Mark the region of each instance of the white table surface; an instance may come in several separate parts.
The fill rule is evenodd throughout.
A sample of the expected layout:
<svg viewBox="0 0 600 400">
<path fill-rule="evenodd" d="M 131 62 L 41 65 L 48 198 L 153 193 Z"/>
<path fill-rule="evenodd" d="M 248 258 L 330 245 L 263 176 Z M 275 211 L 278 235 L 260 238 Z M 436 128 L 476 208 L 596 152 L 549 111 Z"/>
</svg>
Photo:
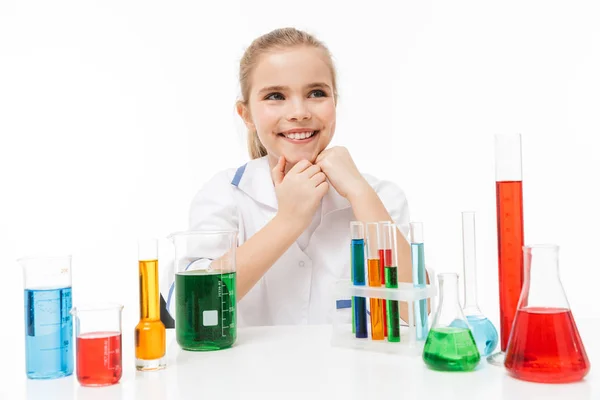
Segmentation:
<svg viewBox="0 0 600 400">
<path fill-rule="evenodd" d="M 600 374 L 595 363 L 600 361 L 600 346 L 596 345 L 600 337 L 600 319 L 577 321 L 592 367 L 591 371 L 583 381 L 575 384 L 550 385 L 525 382 L 510 378 L 503 368 L 491 366 L 483 360 L 475 371 L 467 373 L 446 373 L 429 370 L 419 357 L 399 356 L 330 346 L 331 326 L 268 327 L 239 329 L 237 343 L 230 349 L 214 352 L 189 352 L 178 349 L 171 329 L 168 338 L 168 368 L 162 371 L 141 373 L 135 371 L 132 357 L 124 357 L 124 373 L 119 384 L 102 388 L 86 388 L 79 385 L 75 376 L 46 381 L 26 380 L 24 371 L 12 371 L 3 374 L 0 399 L 141 399 L 145 400 L 172 399 L 214 400 L 231 398 L 292 399 L 385 399 L 417 399 L 510 399 L 600 399 Z M 131 354 L 124 348 L 124 356 Z"/>
</svg>

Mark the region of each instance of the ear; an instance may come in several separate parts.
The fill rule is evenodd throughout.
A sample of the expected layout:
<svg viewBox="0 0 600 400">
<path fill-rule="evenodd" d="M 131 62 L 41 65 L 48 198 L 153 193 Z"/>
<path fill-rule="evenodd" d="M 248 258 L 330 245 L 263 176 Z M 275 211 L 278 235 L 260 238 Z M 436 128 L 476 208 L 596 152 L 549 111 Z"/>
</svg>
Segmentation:
<svg viewBox="0 0 600 400">
<path fill-rule="evenodd" d="M 250 114 L 249 108 L 240 101 L 239 100 L 236 104 L 236 110 L 238 114 L 242 119 L 244 123 L 249 131 L 255 131 L 256 129 Z"/>
</svg>

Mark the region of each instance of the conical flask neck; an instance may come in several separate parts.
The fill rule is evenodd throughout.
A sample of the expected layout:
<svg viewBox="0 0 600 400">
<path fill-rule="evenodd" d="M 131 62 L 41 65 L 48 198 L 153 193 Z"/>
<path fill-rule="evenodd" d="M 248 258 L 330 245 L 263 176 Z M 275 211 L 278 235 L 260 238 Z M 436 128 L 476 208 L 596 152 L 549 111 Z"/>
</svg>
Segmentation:
<svg viewBox="0 0 600 400">
<path fill-rule="evenodd" d="M 466 327 L 466 319 L 463 315 L 459 301 L 458 290 L 458 275 L 454 273 L 443 273 L 438 275 L 440 292 L 440 302 L 433 321 L 433 326 L 456 326 L 457 321 L 464 321 Z"/>
<path fill-rule="evenodd" d="M 560 278 L 559 271 L 559 247 L 554 245 L 535 245 L 524 247 L 524 283 L 518 308 L 532 307 L 570 309 Z"/>
<path fill-rule="evenodd" d="M 440 306 L 443 304 L 449 307 L 459 306 L 458 297 L 458 280 L 453 277 L 440 277 Z"/>
</svg>

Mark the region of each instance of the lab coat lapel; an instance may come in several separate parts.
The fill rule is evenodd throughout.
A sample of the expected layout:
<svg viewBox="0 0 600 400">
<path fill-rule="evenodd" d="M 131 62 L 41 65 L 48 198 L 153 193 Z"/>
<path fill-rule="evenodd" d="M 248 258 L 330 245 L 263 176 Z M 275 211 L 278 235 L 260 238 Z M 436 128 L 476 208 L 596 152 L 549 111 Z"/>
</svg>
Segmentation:
<svg viewBox="0 0 600 400">
<path fill-rule="evenodd" d="M 250 197 L 256 201 L 277 211 L 278 206 L 267 156 L 261 158 L 249 161 L 244 167 L 241 167 L 239 171 L 243 168 L 242 175 L 238 178 L 239 182 L 236 186 Z"/>
</svg>

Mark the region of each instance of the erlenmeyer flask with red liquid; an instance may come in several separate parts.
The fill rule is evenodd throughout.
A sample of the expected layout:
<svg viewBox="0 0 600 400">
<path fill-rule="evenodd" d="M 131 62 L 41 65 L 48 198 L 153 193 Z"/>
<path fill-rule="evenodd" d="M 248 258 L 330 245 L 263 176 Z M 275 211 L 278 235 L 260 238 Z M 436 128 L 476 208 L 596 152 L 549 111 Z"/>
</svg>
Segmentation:
<svg viewBox="0 0 600 400">
<path fill-rule="evenodd" d="M 558 265 L 558 245 L 535 245 L 523 247 L 525 268 L 524 282 L 509 340 L 504 364 L 511 376 L 522 380 L 546 383 L 562 383 L 579 381 L 589 372 L 590 364 L 567 300 L 559 275 Z"/>
</svg>

